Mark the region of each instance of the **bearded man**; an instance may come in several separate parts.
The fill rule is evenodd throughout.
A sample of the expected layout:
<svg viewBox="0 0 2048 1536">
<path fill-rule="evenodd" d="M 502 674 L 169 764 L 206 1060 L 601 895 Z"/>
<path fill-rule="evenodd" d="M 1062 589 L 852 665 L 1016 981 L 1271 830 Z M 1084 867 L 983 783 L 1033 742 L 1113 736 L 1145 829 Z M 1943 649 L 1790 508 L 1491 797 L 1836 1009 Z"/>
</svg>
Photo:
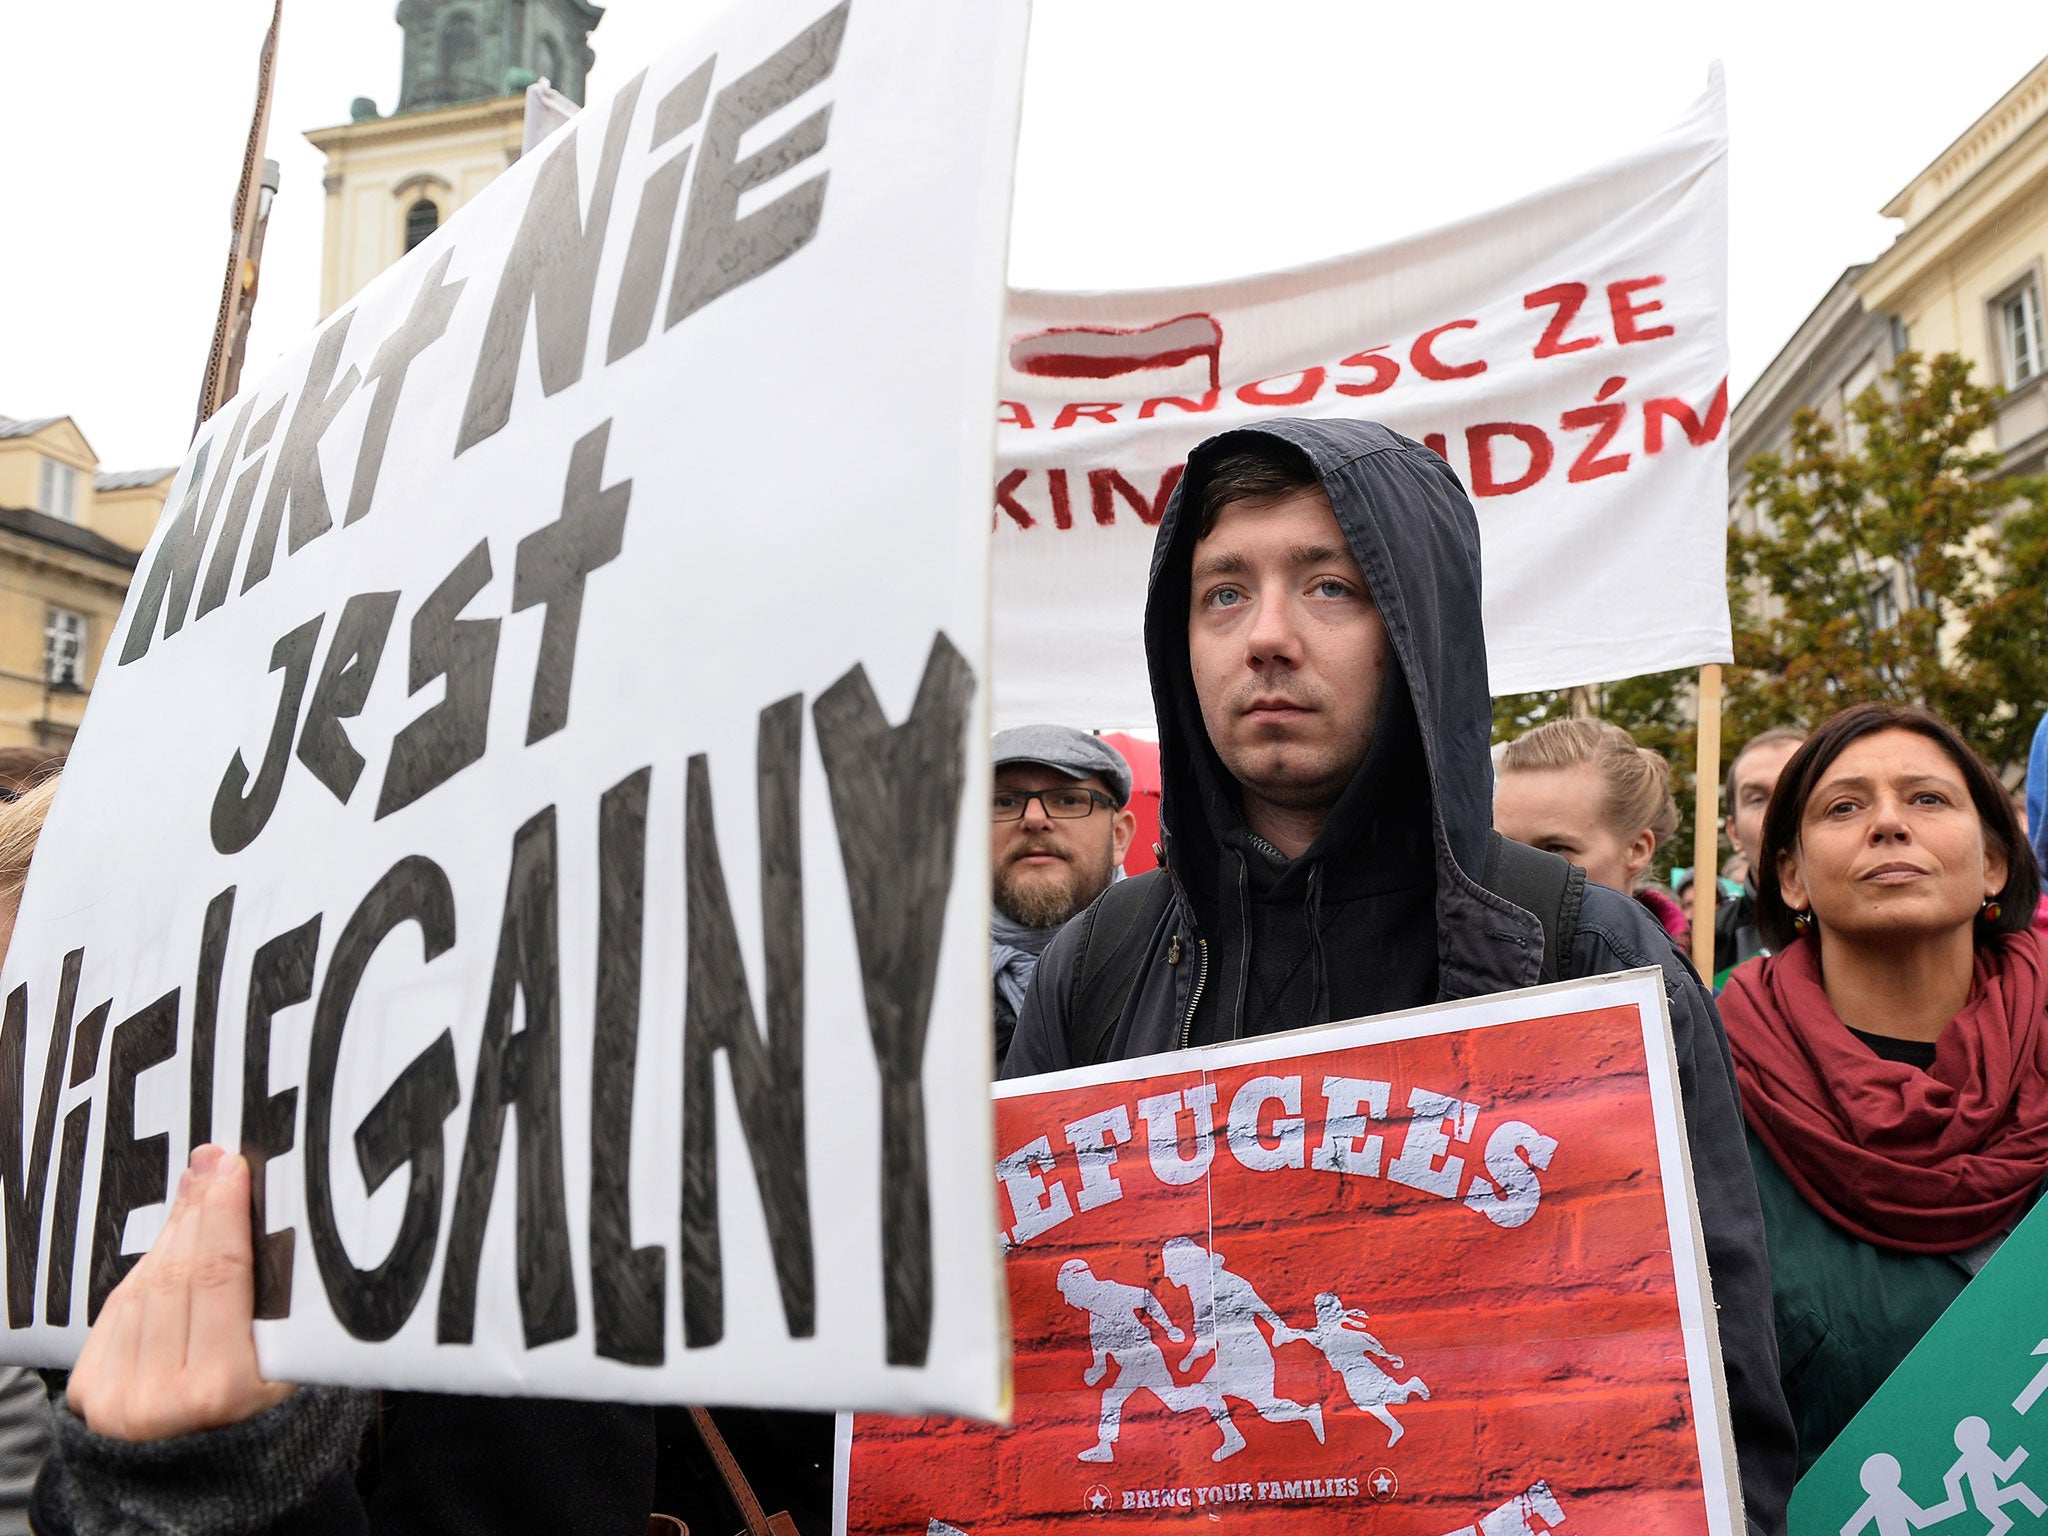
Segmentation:
<svg viewBox="0 0 2048 1536">
<path fill-rule="evenodd" d="M 1127 762 L 1112 746 L 1085 731 L 1058 725 L 1029 725 L 1001 732 L 994 737 L 991 848 L 993 899 L 991 958 L 997 1066 L 999 1072 L 1039 958 L 1058 930 L 1116 880 L 1136 825 L 1128 806 L 1132 780 Z"/>
</svg>

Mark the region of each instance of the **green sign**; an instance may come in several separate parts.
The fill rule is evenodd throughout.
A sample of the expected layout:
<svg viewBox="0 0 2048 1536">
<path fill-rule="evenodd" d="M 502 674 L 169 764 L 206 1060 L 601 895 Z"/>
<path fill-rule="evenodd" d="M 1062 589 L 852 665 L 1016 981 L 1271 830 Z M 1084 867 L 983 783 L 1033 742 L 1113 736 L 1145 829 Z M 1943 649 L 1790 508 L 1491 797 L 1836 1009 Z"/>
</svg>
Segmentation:
<svg viewBox="0 0 2048 1536">
<path fill-rule="evenodd" d="M 2048 1536 L 2048 1299 L 2048 1201 L 2044 1201 L 2014 1232 L 1796 1487 L 1790 1506 L 1790 1536 L 2007 1536 Z"/>
</svg>

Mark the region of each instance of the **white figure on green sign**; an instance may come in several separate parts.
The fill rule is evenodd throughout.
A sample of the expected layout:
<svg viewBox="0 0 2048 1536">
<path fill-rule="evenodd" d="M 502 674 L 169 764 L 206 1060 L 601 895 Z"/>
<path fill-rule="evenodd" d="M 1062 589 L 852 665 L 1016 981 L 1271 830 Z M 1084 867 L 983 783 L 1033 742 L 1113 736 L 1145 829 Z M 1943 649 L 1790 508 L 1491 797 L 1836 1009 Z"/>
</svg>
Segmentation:
<svg viewBox="0 0 2048 1536">
<path fill-rule="evenodd" d="M 1964 1511 L 1967 1506 L 1960 1492 L 1953 1491 L 1947 1500 L 1924 1510 L 1901 1488 L 1903 1470 L 1896 1457 L 1880 1452 L 1865 1459 L 1858 1477 L 1869 1497 L 1841 1529 L 1841 1536 L 1855 1536 L 1874 1523 L 1878 1536 L 1909 1536 L 1912 1531 L 1934 1525 Z"/>
<path fill-rule="evenodd" d="M 2015 1481 L 2007 1483 L 2027 1457 L 2026 1448 L 2018 1446 L 2009 1458 L 2002 1459 L 1991 1449 L 1989 1424 L 1982 1417 L 1970 1416 L 1957 1423 L 1953 1439 L 1961 1455 L 1944 1477 L 1950 1503 L 1961 1504 L 1963 1482 L 1968 1481 L 1969 1499 L 1978 1513 L 1991 1522 L 1984 1536 L 2002 1536 L 2014 1526 L 2014 1520 L 2004 1512 L 2004 1506 L 2015 1502 L 2037 1519 L 2048 1511 L 2042 1500 L 2025 1484 Z"/>
<path fill-rule="evenodd" d="M 2034 1376 L 2013 1403 L 2015 1413 L 2026 1415 L 2048 1390 L 2048 1366 L 2043 1366 Z M 2048 1340 L 2043 1340 L 2030 1352 L 2034 1355 L 2048 1355 Z"/>
</svg>

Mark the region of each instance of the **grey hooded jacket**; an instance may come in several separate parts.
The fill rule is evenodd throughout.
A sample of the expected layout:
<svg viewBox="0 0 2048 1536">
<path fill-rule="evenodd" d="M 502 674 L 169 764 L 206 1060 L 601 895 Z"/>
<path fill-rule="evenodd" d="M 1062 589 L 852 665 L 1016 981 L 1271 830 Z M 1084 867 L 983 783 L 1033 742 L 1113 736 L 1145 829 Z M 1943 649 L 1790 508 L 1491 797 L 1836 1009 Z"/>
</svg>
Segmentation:
<svg viewBox="0 0 2048 1536">
<path fill-rule="evenodd" d="M 1174 892 L 1108 1042 L 1110 1060 L 1175 1050 L 1188 1042 L 1198 1000 L 1205 1020 L 1220 1003 L 1227 1015 L 1196 1038 L 1237 1036 L 1241 1019 L 1227 1016 L 1242 981 L 1206 975 L 1212 950 L 1244 960 L 1246 934 L 1204 934 L 1181 871 L 1212 866 L 1218 857 L 1216 778 L 1223 772 L 1193 707 L 1186 638 L 1189 563 L 1202 487 L 1215 460 L 1260 436 L 1283 439 L 1308 454 L 1382 614 L 1422 739 L 1435 861 L 1436 996 L 1447 1001 L 1530 986 L 1537 982 L 1544 944 L 1541 921 L 1480 884 L 1492 820 L 1491 714 L 1481 616 L 1479 538 L 1474 510 L 1447 463 L 1377 423 L 1280 420 L 1213 438 L 1196 449 L 1157 530 L 1146 613 L 1146 643 L 1161 743 L 1162 845 Z M 1780 1384 L 1762 1215 L 1747 1152 L 1729 1048 L 1709 993 L 1646 909 L 1620 893 L 1588 885 L 1572 948 L 1569 974 L 1581 977 L 1655 965 L 1663 971 L 1750 1532 L 1781 1534 L 1797 1465 L 1794 1431 Z M 1002 1074 L 1013 1079 L 1069 1067 L 1068 1030 L 1083 922 L 1076 918 L 1045 952 L 1024 1005 Z M 1347 850 L 1320 842 L 1304 856 L 1342 861 Z"/>
</svg>

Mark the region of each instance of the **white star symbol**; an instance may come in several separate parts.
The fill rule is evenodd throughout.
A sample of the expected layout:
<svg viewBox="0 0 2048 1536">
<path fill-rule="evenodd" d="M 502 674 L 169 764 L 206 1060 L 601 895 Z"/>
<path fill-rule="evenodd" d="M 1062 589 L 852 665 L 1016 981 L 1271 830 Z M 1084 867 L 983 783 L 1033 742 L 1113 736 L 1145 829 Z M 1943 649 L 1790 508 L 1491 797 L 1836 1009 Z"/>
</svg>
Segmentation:
<svg viewBox="0 0 2048 1536">
<path fill-rule="evenodd" d="M 1382 1494 L 1389 1492 L 1392 1485 L 1392 1479 L 1383 1471 L 1374 1481 L 1375 1490 Z"/>
<path fill-rule="evenodd" d="M 1108 1495 L 1106 1491 L 1098 1487 L 1090 1492 L 1089 1501 L 1091 1509 L 1100 1510 L 1106 1508 Z"/>
</svg>

